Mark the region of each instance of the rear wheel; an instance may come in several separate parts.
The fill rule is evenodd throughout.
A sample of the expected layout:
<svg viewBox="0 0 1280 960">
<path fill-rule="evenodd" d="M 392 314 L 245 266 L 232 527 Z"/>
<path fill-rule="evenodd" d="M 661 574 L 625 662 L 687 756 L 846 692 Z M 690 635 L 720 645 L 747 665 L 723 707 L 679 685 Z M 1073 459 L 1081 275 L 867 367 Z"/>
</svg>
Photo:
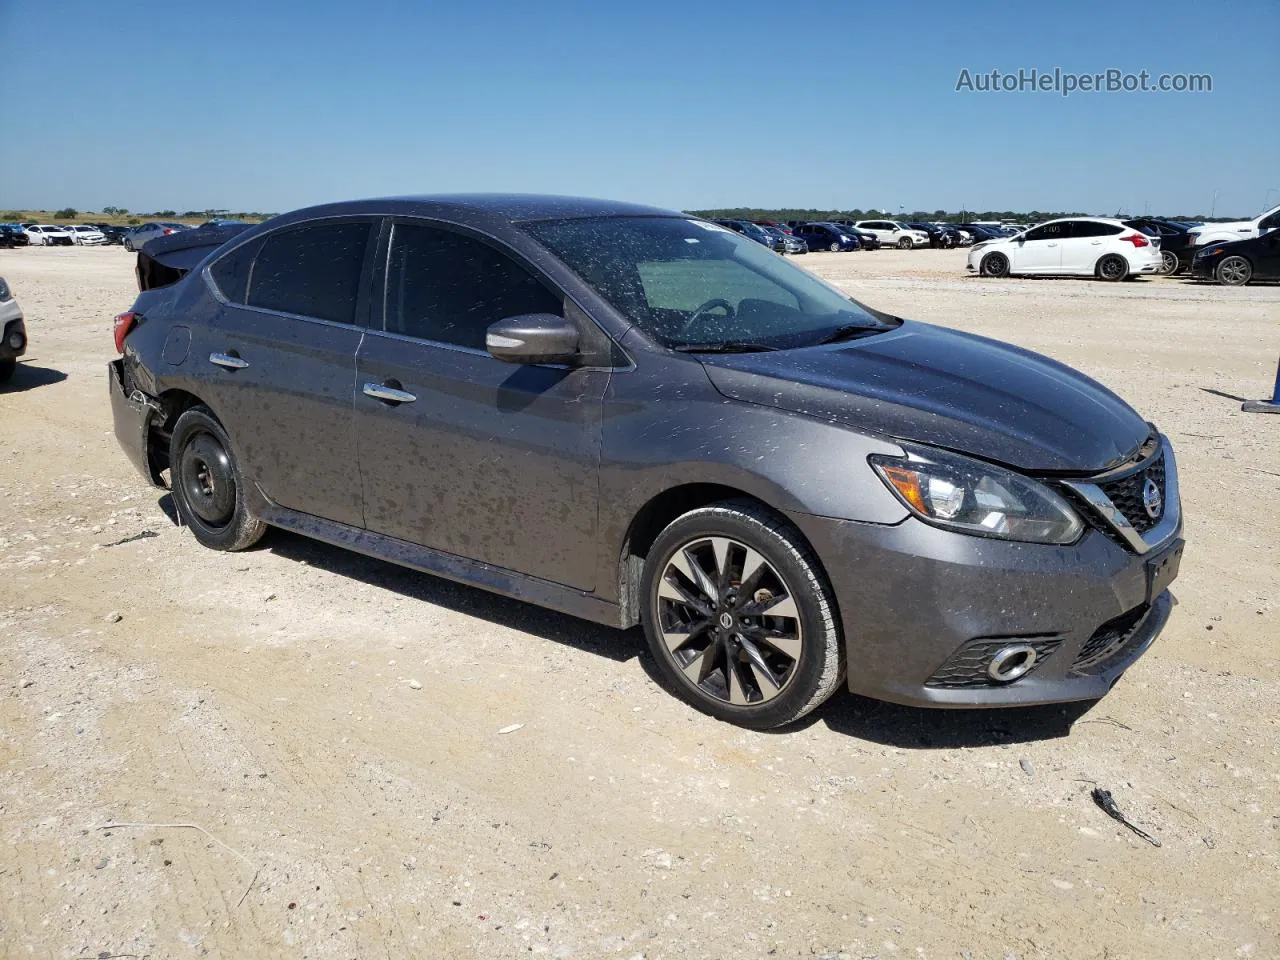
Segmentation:
<svg viewBox="0 0 1280 960">
<path fill-rule="evenodd" d="M 1176 253 L 1167 250 L 1162 252 L 1162 261 L 1161 274 L 1167 276 L 1171 276 L 1177 273 L 1179 266 L 1179 261 Z"/>
<path fill-rule="evenodd" d="M 642 577 L 644 630 L 662 676 L 677 695 L 700 710 L 722 720 L 753 729 L 769 729 L 796 721 L 832 695 L 844 671 L 844 652 L 829 585 L 819 563 L 795 528 L 753 501 L 728 500 L 689 512 L 666 527 L 649 552 Z"/>
<path fill-rule="evenodd" d="M 4 383 L 9 381 L 13 375 L 16 369 L 16 359 L 10 358 L 11 359 L 0 360 L 0 383 Z"/>
<path fill-rule="evenodd" d="M 1245 285 L 1252 279 L 1252 267 L 1248 260 L 1238 255 L 1225 257 L 1215 270 L 1215 277 L 1220 284 L 1229 285 Z"/>
<path fill-rule="evenodd" d="M 1099 260 L 1096 267 L 1096 275 L 1101 279 L 1113 282 L 1123 280 L 1129 273 L 1128 265 L 1124 258 L 1115 254 L 1109 254 Z"/>
<path fill-rule="evenodd" d="M 980 271 L 983 276 L 997 278 L 1008 276 L 1010 269 L 1010 263 L 1007 256 L 998 252 L 989 254 L 981 260 Z"/>
<path fill-rule="evenodd" d="M 244 500 L 244 482 L 233 457 L 231 444 L 223 427 L 206 407 L 195 406 L 182 413 L 173 429 L 170 448 L 171 482 L 173 496 L 180 518 L 201 544 L 214 550 L 235 551 L 246 549 L 256 543 L 266 531 L 267 525 L 248 514 Z"/>
</svg>

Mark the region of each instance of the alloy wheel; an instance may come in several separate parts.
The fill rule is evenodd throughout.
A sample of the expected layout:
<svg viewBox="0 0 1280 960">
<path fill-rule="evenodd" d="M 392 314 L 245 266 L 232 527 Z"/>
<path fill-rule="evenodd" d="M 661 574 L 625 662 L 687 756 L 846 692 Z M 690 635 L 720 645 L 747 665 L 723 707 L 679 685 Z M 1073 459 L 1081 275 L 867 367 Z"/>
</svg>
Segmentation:
<svg viewBox="0 0 1280 960">
<path fill-rule="evenodd" d="M 1101 261 L 1098 268 L 1099 273 L 1105 280 L 1115 280 L 1121 278 L 1127 272 L 1126 265 L 1119 257 L 1111 256 L 1107 256 Z"/>
<path fill-rule="evenodd" d="M 1177 255 L 1171 251 L 1162 251 L 1162 273 L 1166 276 L 1171 276 L 1177 273 L 1179 263 Z"/>
<path fill-rule="evenodd" d="M 785 689 L 795 674 L 804 643 L 799 609 L 791 589 L 776 568 L 755 549 L 727 536 L 709 536 L 691 540 L 674 551 L 656 584 L 655 621 L 667 651 L 686 682 L 697 688 L 702 694 L 734 706 L 751 706 L 770 701 Z"/>
<path fill-rule="evenodd" d="M 1229 256 L 1220 263 L 1217 269 L 1217 280 L 1226 285 L 1244 285 L 1251 279 L 1252 271 L 1249 261 L 1239 256 Z"/>
</svg>

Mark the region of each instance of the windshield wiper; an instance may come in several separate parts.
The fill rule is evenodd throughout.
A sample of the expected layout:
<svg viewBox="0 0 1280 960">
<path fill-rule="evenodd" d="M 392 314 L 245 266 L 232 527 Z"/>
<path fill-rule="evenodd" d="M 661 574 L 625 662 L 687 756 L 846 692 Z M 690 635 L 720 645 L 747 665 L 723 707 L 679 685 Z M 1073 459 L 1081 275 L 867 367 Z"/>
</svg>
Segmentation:
<svg viewBox="0 0 1280 960">
<path fill-rule="evenodd" d="M 674 351 L 689 353 L 733 353 L 766 352 L 777 351 L 778 347 L 756 342 L 734 341 L 722 341 L 702 344 L 683 344 L 672 347 Z"/>
<path fill-rule="evenodd" d="M 882 332 L 886 329 L 881 325 L 850 324 L 838 327 L 828 334 L 816 341 L 814 345 L 820 345 L 855 339 L 861 336 Z"/>
</svg>

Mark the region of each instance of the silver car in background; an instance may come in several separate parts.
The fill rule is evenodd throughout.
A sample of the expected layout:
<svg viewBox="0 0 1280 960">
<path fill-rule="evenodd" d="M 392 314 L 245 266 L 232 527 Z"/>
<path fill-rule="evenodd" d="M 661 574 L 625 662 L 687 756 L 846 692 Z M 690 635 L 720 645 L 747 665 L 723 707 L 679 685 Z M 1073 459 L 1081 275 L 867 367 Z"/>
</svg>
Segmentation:
<svg viewBox="0 0 1280 960">
<path fill-rule="evenodd" d="M 150 221 L 136 227 L 125 235 L 123 242 L 124 247 L 131 252 L 140 248 L 150 240 L 160 236 L 167 236 L 183 230 L 190 229 L 188 225 L 176 222 Z"/>
</svg>

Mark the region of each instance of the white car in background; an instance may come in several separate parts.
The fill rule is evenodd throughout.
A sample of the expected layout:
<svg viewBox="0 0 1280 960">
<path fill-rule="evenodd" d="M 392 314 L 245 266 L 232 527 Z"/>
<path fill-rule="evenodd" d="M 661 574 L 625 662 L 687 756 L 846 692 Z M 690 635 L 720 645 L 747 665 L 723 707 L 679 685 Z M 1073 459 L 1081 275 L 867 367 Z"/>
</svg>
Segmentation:
<svg viewBox="0 0 1280 960">
<path fill-rule="evenodd" d="M 1260 214 L 1251 220 L 1233 222 L 1207 223 L 1189 230 L 1192 246 L 1202 246 L 1211 243 L 1255 238 L 1273 229 L 1280 228 L 1280 204 Z"/>
<path fill-rule="evenodd" d="M 71 245 L 75 242 L 70 232 L 63 226 L 39 224 L 24 225 L 24 230 L 28 237 L 30 245 L 38 246 Z"/>
<path fill-rule="evenodd" d="M 78 245 L 99 245 L 106 242 L 105 236 L 98 228 L 87 225 L 73 225 L 66 228 L 71 235 L 74 243 Z"/>
<path fill-rule="evenodd" d="M 1146 235 L 1114 219 L 1079 217 L 1053 220 L 1011 237 L 979 242 L 970 247 L 966 269 L 986 277 L 1001 277 L 1015 275 L 1050 275 L 1095 276 L 1101 279 L 1115 281 L 1138 275 L 1159 273 L 1162 266 L 1159 238 Z"/>
<path fill-rule="evenodd" d="M 923 231 L 912 229 L 901 223 L 887 220 L 864 220 L 853 224 L 857 229 L 877 236 L 883 246 L 894 246 L 904 249 L 910 249 L 914 247 L 928 247 L 930 243 L 928 234 Z"/>
</svg>

